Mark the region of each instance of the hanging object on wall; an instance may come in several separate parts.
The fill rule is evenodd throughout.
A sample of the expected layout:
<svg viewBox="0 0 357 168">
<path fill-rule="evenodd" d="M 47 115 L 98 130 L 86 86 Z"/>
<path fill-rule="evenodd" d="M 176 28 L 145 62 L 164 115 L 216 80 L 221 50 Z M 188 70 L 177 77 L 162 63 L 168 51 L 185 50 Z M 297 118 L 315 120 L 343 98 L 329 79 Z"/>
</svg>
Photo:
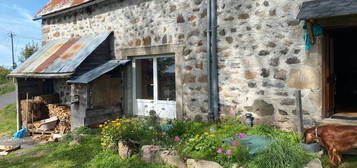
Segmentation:
<svg viewBox="0 0 357 168">
<path fill-rule="evenodd" d="M 305 31 L 304 34 L 305 46 L 305 50 L 309 50 L 311 47 L 312 44 L 313 46 L 316 42 L 316 37 L 322 34 L 323 30 L 321 26 L 320 26 L 316 23 L 313 22 L 313 20 L 309 20 L 308 22 L 307 20 L 303 27 Z"/>
</svg>

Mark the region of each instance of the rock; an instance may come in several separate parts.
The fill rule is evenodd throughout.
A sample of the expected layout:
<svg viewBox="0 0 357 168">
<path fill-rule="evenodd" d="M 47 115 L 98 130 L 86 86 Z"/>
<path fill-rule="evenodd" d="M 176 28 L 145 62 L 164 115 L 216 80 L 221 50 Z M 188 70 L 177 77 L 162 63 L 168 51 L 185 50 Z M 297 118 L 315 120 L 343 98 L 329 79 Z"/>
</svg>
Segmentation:
<svg viewBox="0 0 357 168">
<path fill-rule="evenodd" d="M 287 76 L 287 71 L 282 69 L 280 70 L 276 70 L 274 74 L 274 78 L 276 79 L 285 81 L 287 78 L 286 74 Z"/>
<path fill-rule="evenodd" d="M 320 77 L 320 72 L 317 70 L 310 68 L 305 68 L 301 69 L 292 69 L 289 74 L 288 86 L 291 88 L 302 89 L 315 89 L 320 87 L 320 82 L 321 84 Z"/>
<path fill-rule="evenodd" d="M 279 57 L 274 58 L 270 59 L 269 65 L 274 66 L 274 67 L 279 66 L 280 62 L 280 61 Z"/>
<path fill-rule="evenodd" d="M 248 19 L 250 17 L 249 14 L 240 14 L 238 17 L 238 19 Z"/>
<path fill-rule="evenodd" d="M 263 68 L 261 72 L 261 76 L 265 78 L 270 76 L 270 71 L 268 69 L 264 68 Z"/>
<path fill-rule="evenodd" d="M 319 161 L 321 160 L 317 158 L 312 160 L 303 168 L 323 168 L 322 165 L 321 161 Z"/>
<path fill-rule="evenodd" d="M 282 105 L 290 106 L 291 105 L 295 105 L 295 99 L 285 98 L 287 99 L 283 99 L 280 103 Z"/>
<path fill-rule="evenodd" d="M 193 159 L 188 159 L 187 162 L 187 168 L 223 168 L 222 166 L 217 163 L 212 161 L 200 160 L 197 161 Z"/>
<path fill-rule="evenodd" d="M 116 144 L 112 143 L 110 143 L 107 147 L 107 149 L 115 150 L 117 148 Z"/>
<path fill-rule="evenodd" d="M 260 115 L 261 116 L 269 116 L 274 114 L 274 109 L 273 105 L 268 103 L 263 100 L 259 99 L 258 99 L 256 100 L 255 100 L 252 106 L 253 107 L 253 111 L 254 111 Z"/>
<path fill-rule="evenodd" d="M 133 153 L 133 151 L 128 147 L 130 146 L 127 146 L 124 142 L 120 141 L 118 143 L 118 153 L 121 158 L 125 159 L 130 157 Z"/>
<path fill-rule="evenodd" d="M 159 155 L 161 163 L 166 164 L 164 165 L 175 166 L 180 168 L 184 168 L 185 166 L 185 164 L 177 154 L 177 152 L 176 151 L 172 151 L 166 150 L 161 152 L 160 151 Z"/>
<path fill-rule="evenodd" d="M 180 14 L 177 18 L 177 23 L 184 23 L 185 21 L 184 17 L 181 15 Z"/>
<path fill-rule="evenodd" d="M 296 57 L 290 57 L 292 58 L 288 58 L 286 61 L 287 64 L 297 64 L 301 63 L 300 59 Z"/>
<path fill-rule="evenodd" d="M 260 56 L 266 56 L 270 54 L 270 52 L 266 50 L 262 50 L 257 54 Z"/>
<path fill-rule="evenodd" d="M 160 146 L 148 145 L 144 145 L 146 146 L 142 146 L 142 155 L 141 159 L 146 162 L 158 162 L 158 158 L 157 155 L 161 148 Z"/>
<path fill-rule="evenodd" d="M 279 109 L 279 114 L 284 115 L 288 115 L 288 113 L 286 111 L 282 110 Z"/>
</svg>

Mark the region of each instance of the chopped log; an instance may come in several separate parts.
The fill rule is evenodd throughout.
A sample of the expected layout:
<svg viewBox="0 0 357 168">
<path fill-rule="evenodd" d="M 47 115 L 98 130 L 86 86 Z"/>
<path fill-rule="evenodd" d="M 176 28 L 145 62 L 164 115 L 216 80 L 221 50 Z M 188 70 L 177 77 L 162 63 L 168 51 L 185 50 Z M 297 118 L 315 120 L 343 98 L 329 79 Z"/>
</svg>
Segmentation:
<svg viewBox="0 0 357 168">
<path fill-rule="evenodd" d="M 55 129 L 55 132 L 58 133 L 63 134 L 69 132 L 71 128 L 70 122 L 71 116 L 71 112 L 69 107 L 67 106 L 63 106 L 55 104 L 48 104 L 49 114 L 50 117 L 58 117 L 59 121 L 60 120 Z"/>
<path fill-rule="evenodd" d="M 41 102 L 45 104 L 55 104 L 59 103 L 59 95 L 57 94 L 53 94 L 49 95 L 43 95 L 34 97 L 34 101 Z"/>
<path fill-rule="evenodd" d="M 0 155 L 4 156 L 9 154 L 11 152 L 17 150 L 21 148 L 21 145 L 13 146 L 6 146 L 0 145 Z"/>
</svg>

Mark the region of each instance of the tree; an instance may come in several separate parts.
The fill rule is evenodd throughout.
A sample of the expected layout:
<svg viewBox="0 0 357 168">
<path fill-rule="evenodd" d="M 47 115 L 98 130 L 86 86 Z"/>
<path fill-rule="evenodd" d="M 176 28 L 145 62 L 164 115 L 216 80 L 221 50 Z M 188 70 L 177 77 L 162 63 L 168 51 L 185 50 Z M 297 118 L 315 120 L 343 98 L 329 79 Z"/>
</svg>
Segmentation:
<svg viewBox="0 0 357 168">
<path fill-rule="evenodd" d="M 33 42 L 31 43 L 26 44 L 26 46 L 22 49 L 20 59 L 19 57 L 19 61 L 22 63 L 23 62 L 36 52 L 38 49 L 38 44 Z"/>
</svg>

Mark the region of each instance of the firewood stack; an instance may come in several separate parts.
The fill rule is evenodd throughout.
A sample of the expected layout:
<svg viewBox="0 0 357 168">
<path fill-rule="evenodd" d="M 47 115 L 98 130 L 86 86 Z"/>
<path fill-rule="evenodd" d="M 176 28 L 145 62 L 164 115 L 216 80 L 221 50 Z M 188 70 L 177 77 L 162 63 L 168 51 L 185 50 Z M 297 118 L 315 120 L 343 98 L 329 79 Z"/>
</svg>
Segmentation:
<svg viewBox="0 0 357 168">
<path fill-rule="evenodd" d="M 54 132 L 62 134 L 69 132 L 67 131 L 70 131 L 71 126 L 70 124 L 71 112 L 69 107 L 67 106 L 63 106 L 56 104 L 47 104 L 49 112 L 49 117 L 56 117 L 59 119 L 59 123 L 57 125 Z"/>
<path fill-rule="evenodd" d="M 36 121 L 48 118 L 48 109 L 43 102 L 36 101 L 32 99 L 28 99 L 30 100 L 23 100 L 21 101 L 22 119 L 24 125 L 27 126 L 27 124 L 29 124 L 35 121 Z"/>
</svg>

